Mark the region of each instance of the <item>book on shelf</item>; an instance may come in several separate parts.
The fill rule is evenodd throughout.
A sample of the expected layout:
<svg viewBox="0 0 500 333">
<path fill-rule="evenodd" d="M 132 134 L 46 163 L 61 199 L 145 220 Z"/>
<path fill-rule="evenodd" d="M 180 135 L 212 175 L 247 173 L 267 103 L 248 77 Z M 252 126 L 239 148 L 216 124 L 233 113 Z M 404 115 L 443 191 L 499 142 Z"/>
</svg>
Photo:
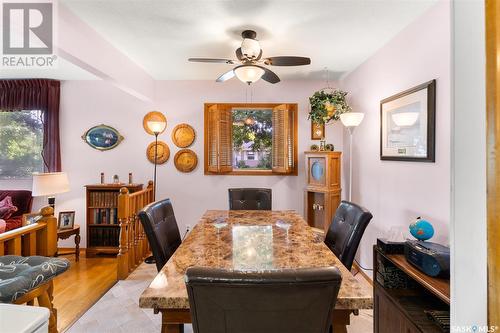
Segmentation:
<svg viewBox="0 0 500 333">
<path fill-rule="evenodd" d="M 100 207 L 105 208 L 110 207 L 108 208 L 116 207 L 118 203 L 118 197 L 119 193 L 117 192 L 101 191 L 92 191 L 94 192 L 90 192 L 89 199 L 91 208 L 92 207 Z"/>
<path fill-rule="evenodd" d="M 93 218 L 92 219 L 92 224 L 107 225 L 117 225 L 118 223 L 117 212 L 117 208 L 94 208 L 92 214 Z"/>
</svg>

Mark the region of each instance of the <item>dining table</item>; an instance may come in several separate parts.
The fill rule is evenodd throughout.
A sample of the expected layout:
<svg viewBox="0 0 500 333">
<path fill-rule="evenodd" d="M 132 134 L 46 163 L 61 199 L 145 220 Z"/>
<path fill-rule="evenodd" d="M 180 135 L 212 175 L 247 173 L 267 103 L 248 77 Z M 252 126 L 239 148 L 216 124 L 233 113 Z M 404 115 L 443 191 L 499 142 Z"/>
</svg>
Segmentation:
<svg viewBox="0 0 500 333">
<path fill-rule="evenodd" d="M 369 283 L 363 278 L 354 277 L 297 212 L 289 210 L 279 211 L 240 211 L 208 210 L 201 218 L 140 297 L 138 305 L 142 308 L 152 308 L 156 314 L 161 313 L 162 319 L 161 333 L 183 333 L 184 324 L 191 323 L 189 300 L 185 283 L 185 271 L 192 266 L 197 266 L 244 271 L 258 271 L 335 266 L 341 271 L 342 281 L 335 306 L 332 312 L 333 333 L 346 332 L 351 315 L 361 309 L 373 309 L 373 291 Z"/>
</svg>

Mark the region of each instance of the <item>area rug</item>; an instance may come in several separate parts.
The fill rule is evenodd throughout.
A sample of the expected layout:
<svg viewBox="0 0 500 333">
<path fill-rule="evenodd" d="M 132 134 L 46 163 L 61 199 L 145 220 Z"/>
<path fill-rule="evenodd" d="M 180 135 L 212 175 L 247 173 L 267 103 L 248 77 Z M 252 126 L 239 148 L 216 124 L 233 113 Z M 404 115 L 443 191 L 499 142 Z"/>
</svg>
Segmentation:
<svg viewBox="0 0 500 333">
<path fill-rule="evenodd" d="M 119 281 L 93 306 L 77 321 L 66 332 L 72 333 L 128 333 L 132 332 L 137 333 L 159 333 L 161 330 L 161 316 L 153 313 L 152 309 L 141 309 L 138 305 L 138 301 L 141 294 L 157 274 L 156 266 L 143 263 L 124 281 Z M 373 333 L 373 318 L 372 311 L 360 311 L 360 316 L 351 316 L 351 325 L 347 327 L 349 333 Z M 185 333 L 193 333 L 192 325 L 185 325 Z"/>
</svg>

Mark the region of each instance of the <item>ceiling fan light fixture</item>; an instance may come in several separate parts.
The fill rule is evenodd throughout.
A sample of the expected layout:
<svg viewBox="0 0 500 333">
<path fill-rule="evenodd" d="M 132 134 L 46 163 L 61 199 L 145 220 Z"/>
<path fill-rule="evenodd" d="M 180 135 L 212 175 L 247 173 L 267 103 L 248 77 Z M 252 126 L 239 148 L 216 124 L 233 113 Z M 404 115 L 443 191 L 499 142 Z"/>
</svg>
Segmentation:
<svg viewBox="0 0 500 333">
<path fill-rule="evenodd" d="M 244 56 L 251 59 L 253 58 L 257 58 L 259 56 L 261 49 L 259 42 L 257 40 L 248 38 L 244 38 L 241 45 L 241 51 Z"/>
<path fill-rule="evenodd" d="M 234 69 L 235 74 L 239 80 L 245 83 L 249 84 L 253 83 L 257 81 L 264 75 L 265 71 L 261 68 L 257 66 L 249 65 L 244 65 L 238 67 Z"/>
</svg>

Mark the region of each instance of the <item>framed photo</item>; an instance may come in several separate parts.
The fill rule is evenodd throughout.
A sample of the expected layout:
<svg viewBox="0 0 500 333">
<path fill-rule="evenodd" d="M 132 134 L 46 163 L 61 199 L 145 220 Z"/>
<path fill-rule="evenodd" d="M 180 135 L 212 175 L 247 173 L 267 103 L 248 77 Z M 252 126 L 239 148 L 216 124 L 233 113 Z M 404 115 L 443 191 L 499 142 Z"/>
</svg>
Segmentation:
<svg viewBox="0 0 500 333">
<path fill-rule="evenodd" d="M 22 219 L 22 226 L 25 226 L 30 225 L 37 222 L 38 221 L 43 217 L 40 213 L 31 213 L 27 214 L 23 214 Z"/>
<path fill-rule="evenodd" d="M 325 134 L 325 124 L 323 123 L 318 123 L 311 121 L 311 140 L 321 140 L 324 138 Z"/>
<path fill-rule="evenodd" d="M 435 162 L 435 121 L 436 81 L 432 80 L 403 92 L 385 99 L 380 102 L 380 115 L 381 119 L 380 136 L 380 156 L 381 160 L 405 161 L 428 162 Z"/>
<path fill-rule="evenodd" d="M 60 212 L 59 214 L 58 225 L 58 229 L 73 229 L 74 225 L 75 213 L 75 211 L 66 211 L 64 212 Z"/>
</svg>

